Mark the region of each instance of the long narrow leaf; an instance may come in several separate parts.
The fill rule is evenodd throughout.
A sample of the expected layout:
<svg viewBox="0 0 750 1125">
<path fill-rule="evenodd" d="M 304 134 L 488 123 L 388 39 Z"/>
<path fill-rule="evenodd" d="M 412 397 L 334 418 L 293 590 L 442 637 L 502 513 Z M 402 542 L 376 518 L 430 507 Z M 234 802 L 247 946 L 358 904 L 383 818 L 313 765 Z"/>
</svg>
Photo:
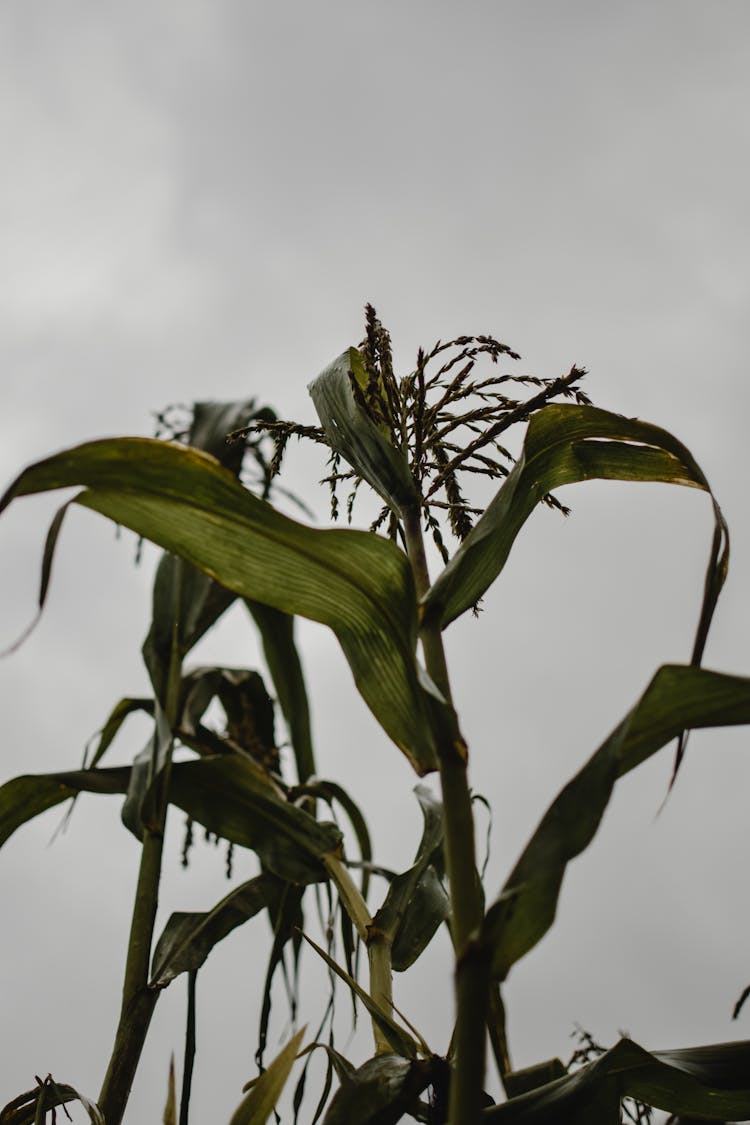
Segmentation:
<svg viewBox="0 0 750 1125">
<path fill-rule="evenodd" d="M 549 492 L 564 485 L 592 479 L 610 479 L 634 481 L 657 481 L 694 487 L 711 493 L 716 526 L 696 647 L 701 647 L 728 565 L 728 538 L 726 526 L 703 472 L 685 446 L 662 428 L 588 406 L 556 404 L 545 407 L 530 420 L 520 459 L 487 509 L 424 598 L 424 611 L 446 625 L 477 602 L 503 569 L 515 539 L 530 514 Z M 694 653 L 696 663 L 701 653 Z"/>
<path fill-rule="evenodd" d="M 278 880 L 271 876 L 262 874 L 237 887 L 220 901 L 212 910 L 205 912 L 176 912 L 171 915 L 157 944 L 153 955 L 151 987 L 164 987 L 182 973 L 200 968 L 215 945 L 235 929 L 267 907 L 277 894 Z"/>
<path fill-rule="evenodd" d="M 577 1125 L 620 1125 L 620 1099 L 631 1096 L 655 1108 L 708 1121 L 747 1120 L 750 1116 L 750 1043 L 743 1042 L 673 1051 L 649 1052 L 628 1039 L 623 1039 L 596 1061 L 573 1073 L 484 1112 L 483 1121 L 500 1125 L 557 1125 L 561 1122 L 573 1122 Z"/>
<path fill-rule="evenodd" d="M 229 1125 L 265 1125 L 273 1110 L 282 1092 L 299 1051 L 307 1027 L 303 1027 L 288 1043 L 254 1084 L 249 1092 L 235 1111 Z"/>
<path fill-rule="evenodd" d="M 281 878 L 300 884 L 326 879 L 320 857 L 341 847 L 341 833 L 335 825 L 320 822 L 286 800 L 271 781 L 249 761 L 234 755 L 175 764 L 171 774 L 169 800 L 210 831 L 229 841 L 254 850 L 269 869 Z M 17 828 L 42 812 L 83 791 L 115 794 L 128 792 L 131 770 L 124 768 L 63 772 L 38 776 L 28 775 L 13 779 L 0 788 L 0 847 Z"/>
<path fill-rule="evenodd" d="M 111 744 L 128 716 L 137 711 L 141 711 L 153 717 L 154 711 L 154 702 L 152 698 L 138 697 L 125 697 L 118 702 L 112 710 L 101 730 L 92 758 L 88 765 L 92 769 L 96 767 Z"/>
<path fill-rule="evenodd" d="M 317 530 L 292 521 L 246 491 L 231 474 L 208 455 L 195 450 L 145 439 L 124 438 L 88 443 L 32 465 L 13 482 L 0 503 L 0 511 L 17 497 L 75 485 L 86 486 L 74 502 L 96 511 L 150 539 L 183 558 L 241 596 L 324 623 L 336 632 L 363 698 L 394 742 L 406 753 L 419 774 L 435 768 L 434 703 L 420 679 L 416 660 L 417 616 L 413 582 L 408 562 L 397 546 L 375 535 L 351 530 Z"/>
<path fill-rule="evenodd" d="M 302 666 L 294 638 L 294 617 L 254 601 L 246 600 L 246 605 L 260 633 L 265 658 L 288 730 L 295 758 L 298 780 L 304 783 L 315 771 L 315 764 L 310 723 L 310 711 Z"/>
<path fill-rule="evenodd" d="M 303 935 L 304 939 L 313 948 L 329 967 L 350 989 L 358 997 L 379 1027 L 389 1044 L 397 1055 L 410 1059 L 417 1059 L 418 1047 L 412 1036 L 401 1028 L 384 1008 L 378 1003 L 318 945 L 308 935 Z"/>
<path fill-rule="evenodd" d="M 334 824 L 319 822 L 303 810 L 286 801 L 260 768 L 235 755 L 176 764 L 172 770 L 169 798 L 196 821 L 218 836 L 256 851 L 263 864 L 282 879 L 301 884 L 326 879 L 325 870 L 319 860 L 326 853 L 339 850 L 342 834 Z"/>
<path fill-rule="evenodd" d="M 552 803 L 485 919 L 484 934 L 492 948 L 494 973 L 502 981 L 514 963 L 537 943 L 552 925 L 566 865 L 586 848 L 595 835 L 617 779 L 651 756 L 684 729 L 744 724 L 750 722 L 750 680 L 687 666 L 665 665 L 656 673 L 641 699 Z"/>
<path fill-rule="evenodd" d="M 127 791 L 130 768 L 124 767 L 113 770 L 84 770 L 63 772 L 46 775 L 22 775 L 7 782 L 0 789 L 0 847 L 21 826 L 42 813 L 83 791 L 113 794 L 121 794 Z"/>
</svg>

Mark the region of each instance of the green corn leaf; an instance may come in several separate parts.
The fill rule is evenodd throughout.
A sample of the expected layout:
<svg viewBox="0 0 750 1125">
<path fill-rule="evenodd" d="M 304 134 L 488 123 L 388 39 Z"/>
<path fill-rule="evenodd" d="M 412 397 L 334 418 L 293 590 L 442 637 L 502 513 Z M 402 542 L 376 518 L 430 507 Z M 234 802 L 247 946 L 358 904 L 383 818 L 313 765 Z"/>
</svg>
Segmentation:
<svg viewBox="0 0 750 1125">
<path fill-rule="evenodd" d="M 127 792 L 130 770 L 128 766 L 112 770 L 77 770 L 44 775 L 23 775 L 10 780 L 0 787 L 0 847 L 21 826 L 47 810 L 85 791 L 109 794 L 121 794 Z"/>
<path fill-rule="evenodd" d="M 750 1114 L 750 1042 L 741 1042 L 681 1050 L 649 1052 L 628 1039 L 623 1039 L 598 1059 L 577 1071 L 485 1111 L 481 1120 L 500 1125 L 558 1125 L 561 1121 L 575 1125 L 620 1125 L 620 1100 L 630 1096 L 656 1109 L 709 1121 L 748 1120 Z"/>
<path fill-rule="evenodd" d="M 308 389 L 331 448 L 342 455 L 351 466 L 386 502 L 396 514 L 403 507 L 419 503 L 419 498 L 405 458 L 394 446 L 383 429 L 375 424 L 356 401 L 352 389 L 349 372 L 353 373 L 361 387 L 366 381 L 361 354 L 356 348 L 350 348 L 337 358 L 310 384 Z"/>
<path fill-rule="evenodd" d="M 552 404 L 539 411 L 530 422 L 518 462 L 480 519 L 424 598 L 424 612 L 447 625 L 467 609 L 475 605 L 502 570 L 521 527 L 546 494 L 561 486 L 591 479 L 609 479 L 633 481 L 658 481 L 695 487 L 712 495 L 716 528 L 706 584 L 706 593 L 695 647 L 701 651 L 710 620 L 728 565 L 728 538 L 726 526 L 703 472 L 685 446 L 659 427 L 588 406 Z"/>
<path fill-rule="evenodd" d="M 423 834 L 413 866 L 391 881 L 385 900 L 372 921 L 392 943 L 392 964 L 395 971 L 403 971 L 412 964 L 426 947 L 437 929 L 449 915 L 449 899 L 435 866 L 436 862 L 442 868 L 442 845 L 444 826 L 442 803 L 424 786 L 416 786 L 415 792 L 424 820 Z"/>
<path fill-rule="evenodd" d="M 300 1049 L 306 1030 L 305 1026 L 295 1035 L 254 1083 L 249 1092 L 235 1111 L 229 1125 L 265 1125 L 279 1099 Z"/>
<path fill-rule="evenodd" d="M 218 688 L 224 669 L 218 666 L 201 666 L 190 668 L 181 678 L 177 737 L 186 744 L 193 747 L 192 739 L 200 733 L 202 737 L 208 733 L 208 728 L 202 726 L 201 721 L 206 711 L 217 695 Z M 220 752 L 221 738 L 216 735 L 216 753 Z M 228 749 L 225 743 L 221 749 Z"/>
<path fill-rule="evenodd" d="M 395 1054 L 382 1054 L 370 1059 L 352 1074 L 344 1076 L 324 1118 L 323 1125 L 394 1125 L 402 1119 L 417 1098 L 431 1082 L 434 1068 L 431 1059 L 418 1060 L 403 1058 Z"/>
<path fill-rule="evenodd" d="M 252 670 L 222 666 L 201 666 L 190 670 L 182 679 L 180 697 L 180 716 L 177 734 L 181 741 L 204 754 L 206 750 L 206 744 L 210 744 L 213 753 L 229 753 L 239 749 L 263 764 L 278 768 L 273 702 L 267 692 L 262 677 Z M 227 737 L 220 736 L 201 724 L 201 720 L 209 706 L 214 700 L 218 701 L 226 715 Z"/>
<path fill-rule="evenodd" d="M 153 717 L 154 711 L 154 701 L 150 698 L 125 697 L 118 702 L 110 713 L 100 733 L 91 761 L 88 765 L 91 769 L 95 768 L 111 745 L 127 717 L 137 711 L 141 711 Z"/>
<path fill-rule="evenodd" d="M 235 929 L 267 907 L 278 895 L 278 880 L 268 874 L 262 874 L 244 883 L 229 893 L 209 912 L 176 912 L 171 915 L 157 944 L 153 955 L 151 987 L 163 988 L 182 973 L 200 968 L 215 945 Z"/>
<path fill-rule="evenodd" d="M 341 847 L 341 833 L 335 825 L 322 823 L 287 801 L 277 786 L 253 763 L 235 754 L 175 764 L 171 771 L 169 799 L 197 822 L 218 836 L 255 851 L 270 871 L 282 878 L 302 885 L 327 878 L 320 857 Z M 0 788 L 0 846 L 20 826 L 42 812 L 83 791 L 115 794 L 128 792 L 131 770 L 124 768 L 72 771 L 37 776 L 27 775 L 11 780 Z"/>
<path fill-rule="evenodd" d="M 442 923 L 448 920 L 450 915 L 450 899 L 445 887 L 434 865 L 430 864 L 425 868 L 418 881 L 394 937 L 391 953 L 393 971 L 403 972 L 417 961 L 427 947 Z"/>
<path fill-rule="evenodd" d="M 246 600 L 247 607 L 261 636 L 264 655 L 283 716 L 287 726 L 296 764 L 298 780 L 303 782 L 316 772 L 310 722 L 310 709 L 301 662 L 294 638 L 294 617 L 257 602 Z"/>
<path fill-rule="evenodd" d="M 287 801 L 277 785 L 254 763 L 237 755 L 225 755 L 174 765 L 170 781 L 169 798 L 196 821 L 218 836 L 255 851 L 266 868 L 283 879 L 299 884 L 325 880 L 326 876 L 320 857 L 329 852 L 338 850 L 341 845 L 341 833 L 334 824 L 318 822 L 306 812 Z"/>
<path fill-rule="evenodd" d="M 504 980 L 512 965 L 538 942 L 553 923 L 566 864 L 586 848 L 595 835 L 617 780 L 652 755 L 683 730 L 750 723 L 750 680 L 683 665 L 664 665 L 656 674 L 638 703 L 553 801 L 485 919 L 483 934 L 492 947 L 494 974 Z"/>
<path fill-rule="evenodd" d="M 435 768 L 434 727 L 437 702 L 420 679 L 416 660 L 417 618 L 413 582 L 408 561 L 398 547 L 376 535 L 349 530 L 315 530 L 291 520 L 245 490 L 230 473 L 208 455 L 192 449 L 146 439 L 124 438 L 88 443 L 35 464 L 23 472 L 9 488 L 0 504 L 0 511 L 16 497 L 77 485 L 86 486 L 73 502 L 96 511 L 150 539 L 199 568 L 233 592 L 291 614 L 298 614 L 331 626 L 340 641 L 361 694 L 379 722 L 420 774 Z"/>
</svg>

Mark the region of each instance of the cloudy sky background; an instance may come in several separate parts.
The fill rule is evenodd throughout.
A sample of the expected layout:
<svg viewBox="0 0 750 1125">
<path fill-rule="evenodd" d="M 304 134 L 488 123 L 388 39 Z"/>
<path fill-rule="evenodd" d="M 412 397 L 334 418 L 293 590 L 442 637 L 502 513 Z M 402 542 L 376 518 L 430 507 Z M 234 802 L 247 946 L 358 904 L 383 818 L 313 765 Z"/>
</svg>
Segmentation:
<svg viewBox="0 0 750 1125">
<path fill-rule="evenodd" d="M 286 416 L 315 421 L 305 384 L 362 331 L 362 304 L 372 300 L 391 332 L 400 369 L 409 370 L 418 346 L 465 332 L 493 333 L 524 355 L 518 369 L 548 378 L 583 363 L 597 404 L 666 426 L 688 444 L 712 483 L 734 533 L 731 576 L 706 651 L 707 666 L 747 674 L 750 617 L 747 424 L 750 11 L 744 0 L 636 2 L 316 3 L 7 3 L 0 9 L 0 130 L 5 158 L 0 190 L 0 367 L 4 402 L 0 471 L 5 482 L 30 461 L 86 438 L 153 431 L 151 412 L 167 403 L 256 394 Z M 487 892 L 493 896 L 552 796 L 634 702 L 660 662 L 688 660 L 711 532 L 710 503 L 698 493 L 661 486 L 589 484 L 561 496 L 575 508 L 569 521 L 545 509 L 530 521 L 480 620 L 463 619 L 446 634 L 458 706 L 472 752 L 472 783 L 492 802 L 495 821 Z M 513 972 L 506 991 L 515 1065 L 569 1053 L 575 1020 L 609 1044 L 623 1028 L 649 1049 L 750 1037 L 750 1011 L 733 1025 L 730 1008 L 750 977 L 747 847 L 748 734 L 740 731 L 696 734 L 673 797 L 657 818 L 672 764 L 669 750 L 622 782 L 593 847 L 569 869 L 555 929 Z M 120 825 L 117 801 L 88 797 L 51 848 L 59 809 L 19 831 L 0 856 L 4 919 L 0 941 L 0 1105 L 49 1072 L 96 1097 L 114 1031 L 138 847 Z M 71 513 L 60 545 L 48 607 L 36 634 L 0 667 L 3 716 L 2 776 L 77 766 L 85 743 L 119 697 L 147 690 L 138 648 L 147 629 L 153 554 L 136 570 L 133 540 L 89 513 Z M 302 627 L 321 774 L 341 780 L 367 808 L 380 862 L 402 867 L 420 835 L 413 774 L 361 705 L 335 644 L 320 627 Z M 261 919 L 228 940 L 200 976 L 195 1121 L 227 1121 L 249 1076 L 266 947 Z M 12 642 L 34 613 L 41 545 L 58 497 L 18 502 L 0 522 L 4 600 L 0 644 Z M 160 1120 L 170 1051 L 181 1053 L 185 987 L 178 981 L 160 1002 L 127 1121 Z M 437 942 L 427 964 L 396 980 L 396 1001 L 438 1051 L 446 1049 L 452 1005 L 447 942 Z M 221 854 L 198 847 L 190 872 L 180 870 L 178 817 L 168 842 L 162 911 L 208 908 L 226 892 Z M 255 663 L 258 647 L 239 614 L 210 636 L 195 655 L 202 662 Z M 288 482 L 325 518 L 321 462 L 303 452 L 290 459 Z M 310 959 L 304 1020 L 315 1022 L 323 976 Z M 112 762 L 138 751 L 148 732 L 135 721 Z"/>
</svg>

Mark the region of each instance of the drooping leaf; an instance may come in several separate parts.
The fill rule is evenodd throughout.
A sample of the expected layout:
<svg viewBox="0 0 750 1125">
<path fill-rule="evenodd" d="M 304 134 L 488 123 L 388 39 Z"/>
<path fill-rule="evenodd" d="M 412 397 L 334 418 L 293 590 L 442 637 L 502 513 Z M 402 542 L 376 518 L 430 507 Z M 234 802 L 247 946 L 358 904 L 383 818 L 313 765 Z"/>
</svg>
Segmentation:
<svg viewBox="0 0 750 1125">
<path fill-rule="evenodd" d="M 171 772 L 169 800 L 217 836 L 255 851 L 269 870 L 283 879 L 302 884 L 325 879 L 326 875 L 320 857 L 341 847 L 341 833 L 335 825 L 320 822 L 286 800 L 282 792 L 259 767 L 237 755 L 174 764 Z M 47 809 L 83 791 L 116 794 L 128 793 L 131 769 L 123 768 L 62 772 L 44 775 L 27 775 L 13 779 L 0 788 L 0 846 L 21 825 Z"/>
<path fill-rule="evenodd" d="M 105 1125 L 103 1114 L 97 1105 L 70 1085 L 55 1082 L 50 1075 L 42 1082 L 38 1080 L 39 1084 L 35 1088 L 20 1095 L 5 1105 L 0 1112 L 0 1125 L 31 1125 L 38 1120 L 46 1119 L 46 1111 L 54 1111 L 56 1107 L 78 1101 L 83 1107 L 93 1125 Z"/>
<path fill-rule="evenodd" d="M 201 727 L 201 722 L 207 709 L 216 697 L 223 669 L 216 666 L 191 667 L 181 679 L 177 736 L 188 745 L 193 746 L 191 739 L 207 729 Z M 221 745 L 221 738 L 217 735 L 215 753 L 226 751 L 227 747 Z"/>
<path fill-rule="evenodd" d="M 361 353 L 355 348 L 350 348 L 339 356 L 310 384 L 308 389 L 331 448 L 343 456 L 352 467 L 386 502 L 396 514 L 402 507 L 419 503 L 419 498 L 406 459 L 357 402 L 353 393 L 349 373 L 353 373 L 361 387 L 366 381 Z"/>
<path fill-rule="evenodd" d="M 265 768 L 274 772 L 279 770 L 278 750 L 276 746 L 274 706 L 261 676 L 253 670 L 221 666 L 207 666 L 192 669 L 182 678 L 178 735 L 181 741 L 203 754 L 240 752 L 248 755 Z M 201 724 L 204 713 L 214 700 L 220 704 L 226 716 L 226 735 L 218 735 Z"/>
<path fill-rule="evenodd" d="M 137 437 L 92 442 L 41 461 L 24 471 L 9 488 L 0 504 L 0 511 L 17 497 L 75 485 L 87 486 L 74 500 L 160 544 L 241 596 L 329 625 L 337 635 L 363 698 L 394 742 L 405 752 L 419 774 L 435 768 L 435 708 L 438 704 L 420 679 L 416 659 L 417 617 L 413 582 L 408 560 L 394 544 L 373 534 L 349 530 L 317 530 L 292 521 L 246 491 L 231 474 L 210 457 L 195 450 Z"/>
<path fill-rule="evenodd" d="M 678 1114 L 699 1117 L 708 1121 L 747 1120 L 750 1116 L 750 1043 L 744 1042 L 672 1051 L 649 1052 L 628 1039 L 623 1039 L 597 1060 L 575 1072 L 485 1111 L 482 1120 L 500 1125 L 558 1125 L 563 1121 L 583 1125 L 620 1125 L 621 1098 L 631 1097 L 655 1108 Z"/>
<path fill-rule="evenodd" d="M 556 404 L 547 406 L 531 418 L 519 460 L 480 519 L 423 599 L 425 613 L 441 622 L 444 627 L 477 602 L 501 572 L 521 527 L 546 494 L 561 486 L 591 479 L 611 479 L 627 481 L 657 481 L 694 487 L 710 493 L 713 502 L 716 532 L 708 570 L 705 595 L 697 639 L 704 638 L 729 562 L 727 528 L 703 472 L 685 446 L 662 428 L 588 406 Z"/>
<path fill-rule="evenodd" d="M 395 1054 L 382 1054 L 370 1059 L 352 1074 L 343 1078 L 339 1089 L 332 1100 L 322 1125 L 384 1125 L 396 1125 L 432 1080 L 434 1067 L 431 1059 L 416 1060 L 401 1057 Z"/>
<path fill-rule="evenodd" d="M 266 1070 L 259 1077 L 232 1116 L 230 1125 L 265 1125 L 273 1110 L 282 1092 L 299 1051 L 306 1031 L 305 1026 L 295 1035 L 276 1057 Z"/>
<path fill-rule="evenodd" d="M 8 655 L 16 651 L 34 630 L 40 619 L 45 605 L 51 574 L 52 562 L 65 516 L 72 501 L 67 501 L 58 510 L 52 520 L 47 533 L 43 550 L 38 601 L 38 610 L 28 627 L 24 630 L 19 638 L 6 649 L 2 651 L 0 655 Z"/>
<path fill-rule="evenodd" d="M 287 725 L 296 763 L 298 780 L 304 783 L 315 771 L 315 764 L 310 723 L 310 709 L 300 657 L 294 640 L 294 618 L 278 610 L 246 599 L 246 605 L 260 633 L 265 658 L 283 716 Z"/>
<path fill-rule="evenodd" d="M 171 915 L 156 946 L 153 957 L 150 987 L 163 988 L 183 972 L 197 970 L 205 961 L 214 946 L 236 928 L 268 906 L 277 890 L 278 880 L 268 874 L 261 874 L 231 891 L 212 910 L 205 912 L 176 912 Z"/>
<path fill-rule="evenodd" d="M 282 879 L 301 884 L 326 879 L 326 874 L 320 859 L 325 853 L 337 851 L 341 844 L 341 833 L 334 824 L 320 822 L 285 799 L 284 795 L 263 770 L 248 759 L 233 755 L 180 763 L 172 767 L 169 798 L 196 821 L 218 836 L 256 851 L 265 867 Z"/>
<path fill-rule="evenodd" d="M 381 1005 L 371 998 L 367 992 L 318 945 L 306 935 L 302 935 L 306 942 L 318 953 L 335 975 L 339 977 L 361 1001 L 381 1031 L 384 1037 L 395 1053 L 408 1059 L 417 1059 L 418 1046 L 412 1036 L 399 1026 L 392 1017 Z"/>
<path fill-rule="evenodd" d="M 22 775 L 10 780 L 0 787 L 0 847 L 22 825 L 44 812 L 83 791 L 114 794 L 126 793 L 130 771 L 128 766 L 113 770 L 77 770 L 44 775 Z"/>
<path fill-rule="evenodd" d="M 119 732 L 126 718 L 137 710 L 153 716 L 154 710 L 154 704 L 153 699 L 142 697 L 125 697 L 118 702 L 110 713 L 99 735 L 92 758 L 88 765 L 92 769 L 97 766 Z"/>
<path fill-rule="evenodd" d="M 372 921 L 392 944 L 392 967 L 397 971 L 404 971 L 418 958 L 450 911 L 449 899 L 435 865 L 439 866 L 442 874 L 442 845 L 444 826 L 442 803 L 426 787 L 419 785 L 414 790 L 424 818 L 423 834 L 414 864 L 408 870 L 391 881 L 385 900 Z"/>
<path fill-rule="evenodd" d="M 743 724 L 750 722 L 750 680 L 687 666 L 665 665 L 656 674 L 638 703 L 553 801 L 485 919 L 484 934 L 492 946 L 494 974 L 502 981 L 514 963 L 537 943 L 553 923 L 566 864 L 586 848 L 595 835 L 617 779 L 640 764 L 685 729 Z"/>
</svg>

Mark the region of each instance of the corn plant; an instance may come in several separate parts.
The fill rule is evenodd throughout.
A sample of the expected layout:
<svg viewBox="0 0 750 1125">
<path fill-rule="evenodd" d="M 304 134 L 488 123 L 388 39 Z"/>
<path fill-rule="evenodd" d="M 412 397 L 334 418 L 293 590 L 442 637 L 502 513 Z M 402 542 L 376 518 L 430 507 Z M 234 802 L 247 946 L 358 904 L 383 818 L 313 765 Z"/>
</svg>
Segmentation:
<svg viewBox="0 0 750 1125">
<path fill-rule="evenodd" d="M 295 1067 L 301 1075 L 291 1100 L 295 1121 L 384 1125 L 404 1119 L 448 1125 L 588 1125 L 650 1120 L 653 1107 L 671 1113 L 674 1121 L 750 1119 L 750 1042 L 651 1053 L 625 1037 L 607 1051 L 586 1034 L 568 1066 L 555 1058 L 518 1072 L 510 1062 L 502 987 L 513 967 L 552 927 L 567 864 L 591 844 L 618 779 L 676 739 L 674 776 L 683 764 L 689 730 L 750 722 L 750 680 L 701 668 L 707 633 L 728 567 L 728 531 L 719 506 L 691 452 L 666 430 L 594 407 L 582 388 L 583 368 L 549 381 L 507 373 L 517 354 L 492 336 L 460 337 L 419 352 L 413 371 L 396 376 L 388 334 L 368 305 L 365 340 L 344 352 L 309 386 L 320 426 L 284 422 L 253 403 L 199 403 L 181 425 L 166 413 L 158 439 L 122 438 L 88 442 L 31 465 L 8 487 L 0 511 L 23 496 L 74 486 L 81 488 L 52 521 L 43 554 L 39 612 L 45 603 L 56 544 L 68 505 L 87 507 L 164 549 L 154 582 L 152 623 L 143 648 L 153 695 L 116 703 L 84 768 L 15 778 L 0 788 L 0 843 L 28 819 L 83 792 L 123 795 L 122 821 L 142 846 L 120 1009 L 109 1065 L 97 1101 L 49 1078 L 7 1103 L 0 1123 L 33 1122 L 77 1097 L 93 1122 L 120 1125 L 159 994 L 181 975 L 189 981 L 188 1033 L 181 1096 L 171 1075 L 164 1121 L 187 1121 L 194 1056 L 190 1033 L 197 973 L 222 938 L 252 917 L 266 911 L 272 931 L 257 1048 L 258 1070 L 230 1125 L 256 1125 L 269 1119 Z M 485 890 L 478 872 L 469 760 L 443 646 L 443 630 L 477 605 L 502 570 L 528 518 L 541 503 L 567 512 L 554 490 L 589 479 L 663 482 L 704 491 L 712 504 L 714 528 L 693 648 L 687 663 L 660 667 L 643 693 L 545 811 L 498 894 Z M 424 827 L 417 855 L 400 873 L 387 872 L 387 892 L 374 896 L 370 876 L 377 868 L 364 815 L 341 785 L 317 776 L 304 677 L 294 633 L 296 615 L 327 625 L 338 639 L 360 694 L 382 729 L 386 764 L 390 741 L 420 776 L 438 772 L 442 800 L 416 786 Z M 344 983 L 372 1021 L 373 1056 L 357 1066 L 336 1050 L 325 1013 L 316 1032 L 301 1028 L 267 1066 L 264 1057 L 274 973 L 296 963 L 308 945 Z M 180 809 L 187 819 L 184 858 L 188 859 L 195 826 L 226 842 L 229 872 L 234 848 L 257 854 L 259 874 L 232 889 L 209 912 L 173 913 L 161 935 L 154 934 L 166 818 Z M 284 514 L 270 503 L 287 444 L 307 438 L 326 450 L 333 517 L 352 518 L 359 492 L 370 489 L 380 504 L 370 530 L 311 527 Z M 393 976 L 415 966 L 440 926 L 447 924 L 454 952 L 455 1026 L 439 1052 L 429 1029 L 416 1029 L 399 1004 Z M 244 603 L 262 642 L 269 685 L 256 670 L 187 664 L 198 640 L 237 602 Z M 101 762 L 129 714 L 140 709 L 153 718 L 153 735 L 130 767 L 106 767 Z M 340 939 L 321 946 L 309 933 L 309 890 L 323 885 L 337 905 Z M 311 1104 L 303 1095 L 307 1060 L 315 1047 L 327 1052 L 327 1078 Z M 295 777 L 284 773 L 275 735 L 275 706 L 282 712 L 293 752 Z M 499 1105 L 485 1092 L 488 1043 L 505 1093 Z M 330 809 L 348 817 L 358 854 L 349 855 Z M 472 498 L 472 482 L 482 478 L 497 490 L 484 510 Z M 504 435 L 516 426 L 525 428 L 516 456 Z M 224 717 L 218 730 L 206 715 L 217 702 Z"/>
</svg>

